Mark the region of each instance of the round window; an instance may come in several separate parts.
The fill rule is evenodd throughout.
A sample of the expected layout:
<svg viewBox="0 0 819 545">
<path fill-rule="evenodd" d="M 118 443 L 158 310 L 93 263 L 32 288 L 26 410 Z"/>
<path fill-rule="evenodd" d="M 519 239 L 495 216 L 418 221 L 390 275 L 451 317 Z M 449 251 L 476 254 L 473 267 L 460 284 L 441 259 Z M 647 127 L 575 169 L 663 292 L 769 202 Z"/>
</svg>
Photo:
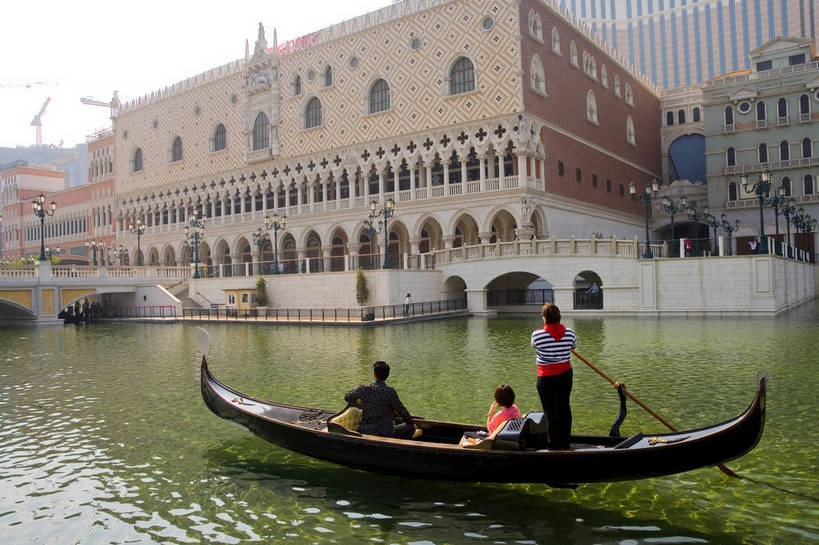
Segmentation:
<svg viewBox="0 0 819 545">
<path fill-rule="evenodd" d="M 230 100 L 231 104 L 235 104 L 234 105 L 238 102 L 238 98 L 236 94 L 232 94 L 234 95 L 231 95 Z"/>
<path fill-rule="evenodd" d="M 419 50 L 422 44 L 420 38 L 414 38 L 411 42 L 410 46 L 412 50 Z"/>
<path fill-rule="evenodd" d="M 747 101 L 746 101 L 739 103 L 738 108 L 739 112 L 744 113 L 748 113 L 751 109 L 751 103 Z"/>
<path fill-rule="evenodd" d="M 488 30 L 492 29 L 494 25 L 494 21 L 492 17 L 487 17 L 483 19 L 482 26 L 484 30 Z"/>
<path fill-rule="evenodd" d="M 313 70 L 309 70 L 307 76 L 308 81 L 313 81 L 315 78 L 315 73 Z"/>
<path fill-rule="evenodd" d="M 356 57 L 352 57 L 349 62 L 351 68 L 355 68 L 358 66 L 359 62 L 358 58 Z"/>
<path fill-rule="evenodd" d="M 814 98 L 815 100 L 819 101 L 819 90 L 817 90 L 814 94 Z"/>
</svg>

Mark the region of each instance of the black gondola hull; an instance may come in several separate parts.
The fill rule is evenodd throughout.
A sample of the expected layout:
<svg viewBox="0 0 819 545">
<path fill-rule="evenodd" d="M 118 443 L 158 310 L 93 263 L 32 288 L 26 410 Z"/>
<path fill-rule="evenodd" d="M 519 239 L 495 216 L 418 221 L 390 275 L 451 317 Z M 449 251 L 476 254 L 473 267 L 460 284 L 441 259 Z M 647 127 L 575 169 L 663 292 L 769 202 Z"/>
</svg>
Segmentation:
<svg viewBox="0 0 819 545">
<path fill-rule="evenodd" d="M 764 427 L 765 407 L 765 378 L 759 379 L 756 397 L 747 410 L 735 418 L 714 426 L 672 433 L 648 435 L 625 447 L 616 447 L 622 440 L 600 436 L 572 436 L 573 450 L 476 450 L 460 448 L 455 444 L 425 441 L 427 435 L 460 437 L 461 432 L 479 428 L 475 426 L 423 420 L 418 425 L 426 430 L 422 440 L 405 440 L 349 435 L 328 432 L 323 424 L 333 412 L 276 403 L 255 399 L 226 387 L 212 377 L 203 358 L 201 374 L 201 388 L 204 401 L 216 415 L 239 424 L 260 437 L 285 449 L 346 466 L 384 473 L 434 479 L 513 483 L 520 482 L 537 482 L 555 485 L 637 479 L 669 475 L 725 462 L 746 454 L 759 442 Z"/>
</svg>

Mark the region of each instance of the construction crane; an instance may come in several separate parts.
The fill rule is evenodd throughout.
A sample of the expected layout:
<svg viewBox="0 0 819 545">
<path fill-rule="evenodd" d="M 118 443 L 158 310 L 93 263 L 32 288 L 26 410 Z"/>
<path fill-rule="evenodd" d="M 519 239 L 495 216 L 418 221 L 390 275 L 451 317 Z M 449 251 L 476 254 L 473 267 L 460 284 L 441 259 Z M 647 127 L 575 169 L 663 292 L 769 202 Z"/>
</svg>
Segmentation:
<svg viewBox="0 0 819 545">
<path fill-rule="evenodd" d="M 82 104 L 93 106 L 109 107 L 112 120 L 116 115 L 121 105 L 119 100 L 117 91 L 114 91 L 112 99 L 106 102 L 95 99 L 92 97 L 81 97 L 80 100 Z"/>
<path fill-rule="evenodd" d="M 37 147 L 42 146 L 42 118 L 51 100 L 50 95 L 45 101 L 37 115 L 34 118 L 30 124 L 36 128 L 36 143 Z"/>
</svg>

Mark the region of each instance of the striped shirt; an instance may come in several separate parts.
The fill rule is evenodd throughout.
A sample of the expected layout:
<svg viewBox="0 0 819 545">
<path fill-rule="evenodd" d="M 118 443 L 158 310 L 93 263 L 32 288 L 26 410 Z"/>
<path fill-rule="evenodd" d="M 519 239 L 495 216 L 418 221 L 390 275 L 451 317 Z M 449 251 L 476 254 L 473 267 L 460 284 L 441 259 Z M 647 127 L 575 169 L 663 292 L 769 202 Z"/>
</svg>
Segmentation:
<svg viewBox="0 0 819 545">
<path fill-rule="evenodd" d="M 545 327 L 534 331 L 531 338 L 531 344 L 536 350 L 538 369 L 538 376 L 549 376 L 561 373 L 571 368 L 570 361 L 570 351 L 576 347 L 576 338 L 574 332 L 561 324 L 550 324 Z"/>
</svg>

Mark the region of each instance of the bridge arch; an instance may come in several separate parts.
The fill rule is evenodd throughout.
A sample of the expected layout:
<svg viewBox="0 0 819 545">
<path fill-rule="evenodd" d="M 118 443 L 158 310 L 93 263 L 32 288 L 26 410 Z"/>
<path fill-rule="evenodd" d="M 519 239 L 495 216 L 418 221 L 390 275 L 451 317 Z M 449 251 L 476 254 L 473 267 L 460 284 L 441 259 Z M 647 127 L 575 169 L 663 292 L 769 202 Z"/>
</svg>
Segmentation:
<svg viewBox="0 0 819 545">
<path fill-rule="evenodd" d="M 9 300 L 2 297 L 0 293 L 0 321 L 5 320 L 32 320 L 36 319 L 35 313 L 30 309 L 18 303 Z"/>
<path fill-rule="evenodd" d="M 574 297 L 573 298 L 575 310 L 592 309 L 603 309 L 603 282 L 598 273 L 592 270 L 584 270 L 575 275 L 573 286 Z"/>
<path fill-rule="evenodd" d="M 487 291 L 487 306 L 541 305 L 547 302 L 554 302 L 553 284 L 535 273 L 526 271 L 510 271 L 495 277 L 488 282 L 485 287 Z"/>
</svg>

